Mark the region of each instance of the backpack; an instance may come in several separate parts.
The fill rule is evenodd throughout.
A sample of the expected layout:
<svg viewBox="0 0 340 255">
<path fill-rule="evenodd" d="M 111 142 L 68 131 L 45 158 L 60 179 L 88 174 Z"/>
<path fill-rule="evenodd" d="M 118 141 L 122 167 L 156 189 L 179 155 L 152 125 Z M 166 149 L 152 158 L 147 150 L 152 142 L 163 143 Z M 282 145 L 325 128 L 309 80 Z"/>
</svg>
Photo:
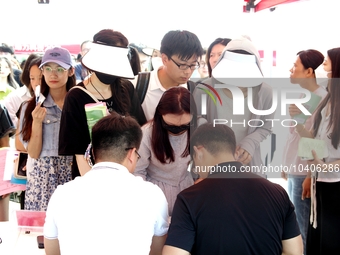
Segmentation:
<svg viewBox="0 0 340 255">
<path fill-rule="evenodd" d="M 136 85 L 136 91 L 141 104 L 142 104 L 145 98 L 148 88 L 150 80 L 150 72 L 140 72 L 138 75 L 138 77 Z M 192 94 L 197 84 L 194 82 L 189 80 L 187 83 L 187 88 Z"/>
</svg>

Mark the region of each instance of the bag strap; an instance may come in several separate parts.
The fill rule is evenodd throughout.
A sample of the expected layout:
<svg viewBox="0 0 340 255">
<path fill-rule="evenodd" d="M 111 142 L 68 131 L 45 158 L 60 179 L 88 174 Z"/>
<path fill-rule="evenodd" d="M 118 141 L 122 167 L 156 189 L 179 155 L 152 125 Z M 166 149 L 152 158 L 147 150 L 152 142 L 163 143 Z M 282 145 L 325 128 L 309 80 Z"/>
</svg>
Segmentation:
<svg viewBox="0 0 340 255">
<path fill-rule="evenodd" d="M 150 78 L 150 72 L 140 72 L 138 75 L 138 77 L 136 85 L 136 90 L 138 97 L 140 101 L 140 104 L 142 104 L 145 98 L 146 94 L 146 93 L 148 89 Z"/>
<path fill-rule="evenodd" d="M 79 86 L 75 86 L 70 89 L 71 90 L 77 88 L 82 90 L 90 96 L 94 101 L 98 103 L 99 102 L 101 102 L 95 97 L 94 96 L 94 95 L 88 91 L 88 90 L 83 87 Z"/>
<path fill-rule="evenodd" d="M 136 85 L 136 91 L 141 104 L 142 104 L 144 100 L 148 89 L 150 78 L 150 72 L 140 72 L 138 75 L 138 77 Z M 187 87 L 190 92 L 193 93 L 194 90 L 197 84 L 197 83 L 194 82 L 189 80 L 187 83 Z"/>
<path fill-rule="evenodd" d="M 192 93 L 193 93 L 195 88 L 197 85 L 197 83 L 189 80 L 187 82 L 187 87 L 191 94 Z"/>
<path fill-rule="evenodd" d="M 269 162 L 272 162 L 274 155 L 274 154 L 276 150 L 276 135 L 277 134 L 273 133 L 271 135 L 271 161 Z"/>
</svg>

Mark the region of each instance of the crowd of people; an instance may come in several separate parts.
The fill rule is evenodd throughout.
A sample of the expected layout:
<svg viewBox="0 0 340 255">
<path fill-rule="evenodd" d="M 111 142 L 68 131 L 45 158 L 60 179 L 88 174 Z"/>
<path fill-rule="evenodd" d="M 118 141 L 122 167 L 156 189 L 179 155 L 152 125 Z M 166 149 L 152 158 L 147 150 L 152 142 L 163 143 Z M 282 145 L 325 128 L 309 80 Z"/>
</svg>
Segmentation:
<svg viewBox="0 0 340 255">
<path fill-rule="evenodd" d="M 211 254 L 340 254 L 340 245 L 337 239 L 340 232 L 340 203 L 337 199 L 340 193 L 340 155 L 338 151 L 340 140 L 340 116 L 337 97 L 340 90 L 340 48 L 329 49 L 326 56 L 313 48 L 298 52 L 290 72 L 290 82 L 321 98 L 316 110 L 306 121 L 290 127 L 282 159 L 282 165 L 301 165 L 305 171 L 281 173 L 288 181 L 288 193 L 282 187 L 267 180 L 265 175 L 240 171 L 245 166 L 265 166 L 261 154 L 261 143 L 271 135 L 275 111 L 262 115 L 249 109 L 247 101 L 251 100 L 257 112 L 270 109 L 273 104 L 273 88 L 264 81 L 259 52 L 249 37 L 218 38 L 205 50 L 195 33 L 183 30 L 172 30 L 164 35 L 159 52 L 148 53 L 150 61 L 145 65 L 144 50 L 130 43 L 123 33 L 110 29 L 103 29 L 82 44 L 78 63 L 74 64 L 71 54 L 64 48 L 56 47 L 48 50 L 41 56 L 31 53 L 19 74 L 20 82 L 16 81 L 12 53 L 4 43 L 0 48 L 0 57 L 1 147 L 10 147 L 9 138 L 15 134 L 15 149 L 28 153 L 26 190 L 22 198 L 22 210 L 46 211 L 44 232 L 46 254 Z M 328 150 L 328 157 L 322 159 L 312 150 L 313 159 L 306 161 L 297 156 L 301 137 L 323 140 Z M 0 194 L 0 221 L 8 221 L 8 194 Z M 315 71 L 322 64 L 328 75 L 326 88 L 317 83 Z M 243 114 L 234 114 L 236 89 L 244 99 Z M 94 120 L 85 109 L 104 107 L 104 116 Z M 299 105 L 291 104 L 288 109 L 292 119 L 301 113 Z M 250 124 L 234 126 L 229 122 L 217 126 L 218 119 Z M 323 171 L 317 174 L 311 170 L 321 166 Z M 196 70 L 200 79 L 191 79 Z M 224 88 L 217 84 L 228 84 Z"/>
</svg>

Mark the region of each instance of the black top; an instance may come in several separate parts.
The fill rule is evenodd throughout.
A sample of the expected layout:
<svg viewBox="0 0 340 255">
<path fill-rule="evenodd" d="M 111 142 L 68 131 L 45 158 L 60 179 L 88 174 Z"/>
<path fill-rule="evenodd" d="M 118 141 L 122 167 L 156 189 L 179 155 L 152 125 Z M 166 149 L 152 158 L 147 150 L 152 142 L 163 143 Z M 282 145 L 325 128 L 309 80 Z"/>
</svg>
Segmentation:
<svg viewBox="0 0 340 255">
<path fill-rule="evenodd" d="M 194 185 L 179 193 L 174 208 L 166 244 L 183 249 L 194 254 L 282 254 L 282 240 L 293 238 L 300 234 L 293 206 L 285 190 L 279 185 L 251 173 L 221 173 L 213 173 L 206 179 Z M 218 166 L 234 166 L 239 170 L 242 164 L 238 162 L 222 163 Z"/>
<path fill-rule="evenodd" d="M 78 154 L 83 155 L 85 152 L 90 142 L 90 138 L 84 106 L 89 103 L 95 103 L 95 101 L 86 93 L 80 89 L 74 88 L 67 93 L 64 103 L 61 119 L 59 137 L 59 155 L 73 155 Z M 133 85 L 128 81 L 123 83 L 127 88 L 129 92 L 128 96 L 131 101 L 131 108 L 129 114 L 137 119 L 140 125 L 146 124 L 146 119 L 138 99 Z M 111 96 L 111 98 L 104 100 L 99 100 L 107 103 L 108 109 L 111 108 L 115 111 L 117 107 Z M 72 171 L 73 178 L 80 175 L 74 156 Z M 84 83 L 79 83 L 78 86 L 84 87 Z"/>
<path fill-rule="evenodd" d="M 22 82 L 21 81 L 20 77 L 22 73 L 22 71 L 18 69 L 14 68 L 13 69 L 13 75 L 15 80 L 18 84 L 20 87 L 24 86 Z"/>
<path fill-rule="evenodd" d="M 11 136 L 15 134 L 15 127 L 12 121 L 6 108 L 1 103 L 0 105 L 0 138 L 2 138 L 7 135 Z"/>
</svg>

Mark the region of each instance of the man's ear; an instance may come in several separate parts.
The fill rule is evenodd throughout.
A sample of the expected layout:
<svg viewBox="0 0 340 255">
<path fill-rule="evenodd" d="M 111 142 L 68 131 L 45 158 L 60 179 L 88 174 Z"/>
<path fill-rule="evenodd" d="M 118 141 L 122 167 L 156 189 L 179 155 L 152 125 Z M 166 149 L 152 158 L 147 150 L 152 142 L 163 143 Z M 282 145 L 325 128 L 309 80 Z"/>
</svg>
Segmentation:
<svg viewBox="0 0 340 255">
<path fill-rule="evenodd" d="M 166 65 L 169 61 L 169 59 L 167 55 L 163 53 L 162 52 L 161 57 L 163 65 Z"/>
<path fill-rule="evenodd" d="M 126 157 L 130 162 L 134 162 L 133 161 L 134 157 L 133 159 L 134 155 L 133 152 L 134 154 L 134 149 L 130 149 L 130 151 L 129 149 Z"/>
<path fill-rule="evenodd" d="M 94 155 L 93 148 L 91 148 L 91 152 L 93 159 L 94 162 L 95 160 L 95 156 Z"/>
<path fill-rule="evenodd" d="M 236 150 L 234 154 L 234 157 L 236 161 L 239 157 L 239 150 Z"/>
<path fill-rule="evenodd" d="M 202 155 L 201 151 L 198 150 L 197 146 L 193 146 L 193 148 L 195 152 L 196 158 L 200 160 L 202 159 Z"/>
<path fill-rule="evenodd" d="M 314 74 L 314 72 L 312 68 L 311 67 L 307 69 L 307 77 L 312 77 Z"/>
</svg>

